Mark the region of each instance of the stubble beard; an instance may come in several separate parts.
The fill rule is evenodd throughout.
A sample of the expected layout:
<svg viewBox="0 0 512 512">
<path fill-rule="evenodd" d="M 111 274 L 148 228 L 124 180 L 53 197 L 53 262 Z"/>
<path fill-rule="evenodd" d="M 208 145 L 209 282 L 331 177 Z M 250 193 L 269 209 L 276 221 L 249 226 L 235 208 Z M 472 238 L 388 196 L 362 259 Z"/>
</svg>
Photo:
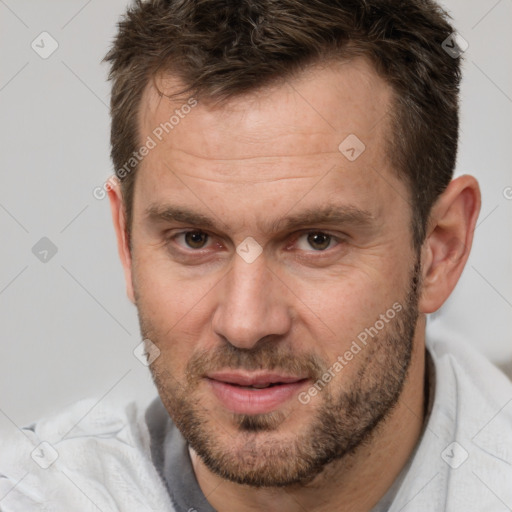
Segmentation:
<svg viewBox="0 0 512 512">
<path fill-rule="evenodd" d="M 312 354 L 300 357 L 283 351 L 278 343 L 264 340 L 253 349 L 243 350 L 229 344 L 223 345 L 211 352 L 195 354 L 186 367 L 187 382 L 177 382 L 169 371 L 157 360 L 151 367 L 152 376 L 164 405 L 175 424 L 208 469 L 222 478 L 236 483 L 257 487 L 284 487 L 309 483 L 332 462 L 346 459 L 362 445 L 370 442 L 398 401 L 405 383 L 412 355 L 414 334 L 418 317 L 418 300 L 420 285 L 420 265 L 416 262 L 402 309 L 378 336 L 374 337 L 355 358 L 365 357 L 348 388 L 337 393 L 332 390 L 337 379 L 343 379 L 342 375 L 338 376 L 315 397 L 315 413 L 309 424 L 297 432 L 290 432 L 290 423 L 283 412 L 253 415 L 233 414 L 231 425 L 216 424 L 213 412 L 195 398 L 197 388 L 206 372 L 224 368 L 252 370 L 258 369 L 281 370 L 290 374 L 308 374 L 314 383 L 324 374 L 329 365 Z M 139 316 L 143 337 L 149 337 L 157 346 L 165 340 L 151 338 L 152 330 L 146 322 L 139 306 Z M 298 402 L 292 413 L 298 414 L 307 407 Z"/>
</svg>

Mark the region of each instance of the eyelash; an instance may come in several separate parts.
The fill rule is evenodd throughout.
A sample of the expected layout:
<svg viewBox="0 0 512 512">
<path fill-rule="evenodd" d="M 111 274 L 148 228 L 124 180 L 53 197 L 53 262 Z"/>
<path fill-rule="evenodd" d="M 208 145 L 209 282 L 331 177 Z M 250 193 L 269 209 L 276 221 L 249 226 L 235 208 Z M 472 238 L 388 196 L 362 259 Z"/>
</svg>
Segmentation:
<svg viewBox="0 0 512 512">
<path fill-rule="evenodd" d="M 327 249 L 321 250 L 316 250 L 311 248 L 308 252 L 320 254 L 324 254 L 333 249 L 342 243 L 343 243 L 343 239 L 338 236 L 333 235 L 327 231 L 317 230 L 310 230 L 301 232 L 293 236 L 292 243 L 285 246 L 289 248 L 291 244 L 295 245 L 300 238 L 314 234 L 321 234 L 330 237 L 329 246 Z M 175 242 L 180 237 L 192 233 L 205 234 L 208 238 L 207 243 L 212 241 L 214 237 L 205 231 L 199 230 L 186 230 L 174 234 L 168 238 L 168 243 Z M 208 249 L 209 247 L 197 249 L 190 248 L 186 249 L 179 244 L 181 250 L 192 253 L 200 253 Z M 334 247 L 330 247 L 334 241 Z"/>
</svg>

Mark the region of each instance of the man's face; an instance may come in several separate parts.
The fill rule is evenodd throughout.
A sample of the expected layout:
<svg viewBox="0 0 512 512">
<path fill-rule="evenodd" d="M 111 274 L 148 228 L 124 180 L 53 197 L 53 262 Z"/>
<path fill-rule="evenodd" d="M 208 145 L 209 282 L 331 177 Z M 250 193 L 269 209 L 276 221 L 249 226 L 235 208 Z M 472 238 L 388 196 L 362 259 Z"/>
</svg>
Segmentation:
<svg viewBox="0 0 512 512">
<path fill-rule="evenodd" d="M 133 291 L 144 337 L 156 344 L 161 354 L 150 366 L 163 403 L 189 443 L 212 471 L 236 482 L 257 485 L 283 485 L 310 480 L 331 460 L 339 459 L 368 438 L 399 397 L 409 363 L 417 316 L 417 260 L 411 244 L 409 195 L 406 185 L 397 179 L 386 157 L 391 91 L 364 60 L 308 69 L 301 77 L 215 107 L 201 102 L 189 109 L 182 106 L 187 102 L 160 98 L 149 85 L 140 110 L 141 143 L 149 136 L 157 143 L 139 165 L 134 195 L 132 234 L 132 269 Z M 156 129 L 175 115 L 170 130 Z"/>
</svg>

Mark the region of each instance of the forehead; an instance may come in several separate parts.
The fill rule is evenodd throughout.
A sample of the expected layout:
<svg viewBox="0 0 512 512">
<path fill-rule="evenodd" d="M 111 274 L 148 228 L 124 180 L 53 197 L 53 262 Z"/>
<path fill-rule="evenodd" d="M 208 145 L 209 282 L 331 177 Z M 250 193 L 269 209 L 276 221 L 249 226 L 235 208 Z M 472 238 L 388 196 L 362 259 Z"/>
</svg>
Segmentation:
<svg viewBox="0 0 512 512">
<path fill-rule="evenodd" d="M 134 210 L 142 214 L 149 204 L 181 207 L 192 204 L 196 212 L 210 215 L 214 213 L 238 225 L 260 221 L 263 216 L 271 223 L 274 215 L 281 216 L 292 207 L 296 212 L 299 199 L 304 211 L 311 211 L 327 202 L 366 211 L 373 217 L 379 216 L 401 186 L 390 167 L 386 155 L 386 138 L 389 128 L 388 112 L 391 106 L 392 90 L 378 75 L 366 59 L 357 59 L 343 62 L 327 62 L 310 67 L 294 77 L 217 104 L 194 97 L 194 107 L 187 96 L 172 100 L 159 94 L 152 84 L 146 88 L 139 113 L 141 143 L 151 138 L 155 140 L 154 147 L 139 165 L 136 178 Z M 171 79 L 159 78 L 158 89 L 168 94 L 178 90 L 180 85 Z M 358 158 L 351 160 L 342 151 L 352 147 L 358 152 L 365 149 Z M 378 174 L 385 177 L 384 181 L 377 179 Z"/>
<path fill-rule="evenodd" d="M 168 133 L 164 133 L 167 144 L 183 151 L 193 153 L 200 144 L 202 158 L 230 159 L 269 155 L 269 144 L 273 146 L 276 155 L 299 154 L 337 150 L 339 143 L 349 134 L 357 134 L 370 149 L 379 143 L 382 135 L 388 128 L 387 113 L 391 105 L 392 93 L 391 87 L 379 77 L 368 59 L 358 58 L 344 61 L 327 61 L 311 65 L 293 77 L 216 104 L 207 98 L 197 98 L 198 105 Z M 139 111 L 140 135 L 144 137 L 152 133 L 156 127 L 169 121 L 172 115 L 182 110 L 190 98 L 182 96 L 178 99 L 170 100 L 167 96 L 179 90 L 180 84 L 172 78 L 158 77 L 154 83 L 149 83 L 144 92 Z M 274 144 L 277 136 L 280 140 L 280 145 Z M 230 144 L 226 145 L 226 136 L 230 137 Z M 167 95 L 162 97 L 157 88 Z M 283 143 L 286 136 L 288 144 Z"/>
</svg>

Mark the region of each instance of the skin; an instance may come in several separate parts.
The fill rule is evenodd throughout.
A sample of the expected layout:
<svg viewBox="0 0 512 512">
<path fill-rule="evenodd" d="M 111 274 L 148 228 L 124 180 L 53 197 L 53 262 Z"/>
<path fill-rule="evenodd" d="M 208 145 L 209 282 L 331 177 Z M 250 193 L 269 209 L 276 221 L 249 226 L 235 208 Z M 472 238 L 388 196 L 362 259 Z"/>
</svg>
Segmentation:
<svg viewBox="0 0 512 512">
<path fill-rule="evenodd" d="M 137 172 L 130 251 L 120 188 L 116 185 L 108 192 L 129 298 L 137 305 L 143 335 L 156 343 L 161 352 L 151 368 L 163 402 L 179 426 L 176 396 L 195 406 L 218 450 L 241 462 L 250 455 L 264 465 L 268 447 L 293 446 L 293 441 L 309 431 L 329 397 L 340 397 L 352 386 L 369 386 L 371 380 L 359 381 L 360 372 L 374 364 L 374 386 L 386 380 L 390 358 L 404 358 L 388 344 L 375 342 L 355 357 L 333 378 L 328 387 L 306 405 L 292 399 L 277 410 L 276 429 L 249 433 L 240 431 L 239 418 L 221 406 L 205 380 L 193 381 L 189 362 L 200 354 L 209 354 L 229 346 L 251 355 L 266 344 L 297 362 L 315 357 L 328 367 L 349 349 L 352 341 L 397 302 L 403 304 L 411 286 L 411 274 L 417 259 L 411 236 L 411 210 L 407 185 L 398 179 L 385 153 L 392 90 L 363 58 L 349 62 L 311 67 L 289 80 L 218 105 L 201 100 L 144 159 Z M 365 441 L 309 479 L 282 487 L 241 485 L 218 474 L 192 449 L 193 470 L 205 495 L 216 511 L 370 510 L 387 491 L 419 441 L 423 424 L 425 361 L 425 315 L 438 309 L 454 289 L 467 259 L 480 206 L 478 182 L 468 175 L 453 180 L 432 209 L 421 253 L 420 284 L 409 367 L 397 401 Z M 328 204 L 366 211 L 368 222 L 306 223 L 274 231 L 269 228 L 278 220 L 323 208 Z M 141 142 L 185 102 L 162 99 L 149 82 L 140 109 Z M 166 204 L 188 209 L 213 219 L 213 226 L 150 219 L 146 213 L 150 206 Z M 337 147 L 349 134 L 356 134 L 367 148 L 354 162 L 347 161 Z M 235 250 L 249 236 L 262 247 L 262 253 L 249 264 Z M 200 229 L 211 235 L 204 249 L 192 249 L 180 233 Z M 307 235 L 312 231 L 330 234 L 333 241 L 326 250 L 313 250 Z M 392 321 L 382 332 L 382 341 L 393 331 Z M 172 91 L 176 84 L 161 80 L 160 85 Z"/>
</svg>

